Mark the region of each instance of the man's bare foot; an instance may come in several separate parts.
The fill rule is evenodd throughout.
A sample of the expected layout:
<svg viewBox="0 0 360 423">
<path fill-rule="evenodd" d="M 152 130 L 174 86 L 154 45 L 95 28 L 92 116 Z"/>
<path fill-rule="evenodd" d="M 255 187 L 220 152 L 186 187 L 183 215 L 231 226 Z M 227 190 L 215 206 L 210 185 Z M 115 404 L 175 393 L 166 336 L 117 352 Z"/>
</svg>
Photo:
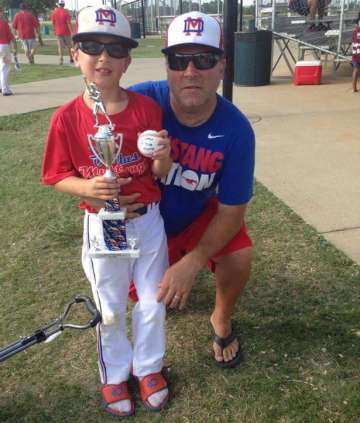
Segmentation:
<svg viewBox="0 0 360 423">
<path fill-rule="evenodd" d="M 213 314 L 210 319 L 215 335 L 215 339 L 213 345 L 214 354 L 214 358 L 220 366 L 221 365 L 226 366 L 227 364 L 231 364 L 231 368 L 234 364 L 235 360 L 237 365 L 238 363 L 237 357 L 238 359 L 240 352 L 240 345 L 238 340 L 232 331 L 231 321 L 226 322 L 222 322 L 216 319 L 215 315 Z"/>
</svg>

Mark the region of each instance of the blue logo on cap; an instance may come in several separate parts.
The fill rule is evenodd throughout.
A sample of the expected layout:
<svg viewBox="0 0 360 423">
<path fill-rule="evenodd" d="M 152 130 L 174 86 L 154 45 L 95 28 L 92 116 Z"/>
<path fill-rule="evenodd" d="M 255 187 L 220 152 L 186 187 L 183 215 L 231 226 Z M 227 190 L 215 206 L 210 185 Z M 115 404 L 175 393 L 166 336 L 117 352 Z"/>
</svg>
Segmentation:
<svg viewBox="0 0 360 423">
<path fill-rule="evenodd" d="M 184 31 L 186 35 L 190 35 L 191 32 L 197 33 L 197 35 L 201 35 L 204 29 L 204 22 L 202 18 L 198 18 L 194 19 L 190 17 L 188 17 L 184 22 Z"/>
<path fill-rule="evenodd" d="M 96 15 L 96 22 L 100 23 L 98 24 L 103 24 L 106 22 L 110 24 L 111 26 L 115 26 L 116 20 L 116 15 L 114 11 L 113 10 L 103 9 L 99 9 L 95 11 Z"/>
</svg>

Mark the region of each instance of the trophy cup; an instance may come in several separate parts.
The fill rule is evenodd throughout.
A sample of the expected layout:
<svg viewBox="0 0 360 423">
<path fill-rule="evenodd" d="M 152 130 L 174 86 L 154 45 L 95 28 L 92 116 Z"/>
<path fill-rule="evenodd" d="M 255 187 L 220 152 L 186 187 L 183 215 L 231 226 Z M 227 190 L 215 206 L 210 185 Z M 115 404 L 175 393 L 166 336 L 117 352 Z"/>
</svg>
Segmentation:
<svg viewBox="0 0 360 423">
<path fill-rule="evenodd" d="M 90 250 L 90 257 L 118 256 L 129 258 L 138 258 L 140 252 L 137 246 L 137 236 L 127 236 L 125 223 L 126 209 L 120 207 L 117 199 L 105 202 L 105 207 L 100 210 L 98 215 L 102 221 L 103 227 L 103 239 L 97 239 L 93 240 L 93 246 Z M 110 179 L 117 179 L 111 170 L 111 166 L 116 160 L 120 153 L 122 145 L 122 133 L 115 136 L 113 132 L 114 128 L 101 97 L 101 93 L 93 82 L 88 84 L 85 78 L 85 83 L 90 97 L 94 102 L 93 113 L 95 120 L 94 127 L 98 129 L 95 135 L 88 134 L 88 141 L 90 149 L 98 161 L 104 165 L 106 169 L 104 176 Z M 107 120 L 107 124 L 100 125 L 98 113 L 100 110 Z"/>
</svg>

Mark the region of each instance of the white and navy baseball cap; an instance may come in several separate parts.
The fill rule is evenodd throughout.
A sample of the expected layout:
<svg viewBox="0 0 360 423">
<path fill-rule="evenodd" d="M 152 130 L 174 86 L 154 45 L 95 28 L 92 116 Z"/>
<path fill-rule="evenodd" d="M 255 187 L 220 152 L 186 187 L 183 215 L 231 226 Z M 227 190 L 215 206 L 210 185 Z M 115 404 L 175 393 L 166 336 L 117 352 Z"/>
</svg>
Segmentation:
<svg viewBox="0 0 360 423">
<path fill-rule="evenodd" d="M 166 47 L 161 51 L 166 54 L 167 54 L 176 48 L 187 46 L 202 46 L 209 47 L 218 52 L 223 54 L 223 36 L 220 22 L 215 18 L 200 12 L 195 11 L 180 15 L 173 19 L 168 28 L 166 40 Z"/>
<path fill-rule="evenodd" d="M 77 19 L 76 31 L 72 38 L 74 42 L 81 41 L 93 35 L 110 35 L 115 37 L 127 44 L 129 48 L 134 48 L 138 46 L 138 42 L 131 38 L 131 31 L 129 22 L 125 16 L 119 11 L 108 6 L 90 6 L 82 9 L 79 13 Z"/>
</svg>

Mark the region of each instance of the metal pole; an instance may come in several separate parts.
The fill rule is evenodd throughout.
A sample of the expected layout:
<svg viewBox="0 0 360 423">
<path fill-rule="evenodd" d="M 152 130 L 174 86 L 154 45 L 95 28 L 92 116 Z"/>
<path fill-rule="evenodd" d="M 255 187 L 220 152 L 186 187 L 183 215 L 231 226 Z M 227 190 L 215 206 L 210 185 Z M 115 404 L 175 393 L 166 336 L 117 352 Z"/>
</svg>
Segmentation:
<svg viewBox="0 0 360 423">
<path fill-rule="evenodd" d="M 275 20 L 276 4 L 276 0 L 273 0 L 272 3 L 272 12 L 271 29 L 274 30 L 275 28 Z"/>
<path fill-rule="evenodd" d="M 239 25 L 239 31 L 242 32 L 243 30 L 243 0 L 240 0 L 240 8 Z"/>
<path fill-rule="evenodd" d="M 339 35 L 338 42 L 337 53 L 340 54 L 342 41 L 342 34 L 344 22 L 344 10 L 345 0 L 341 0 L 341 10 L 340 14 L 339 31 Z"/>
<path fill-rule="evenodd" d="M 259 16 L 258 4 L 258 0 L 255 0 L 255 26 L 256 28 L 259 27 L 258 22 L 259 17 L 258 14 Z"/>
<path fill-rule="evenodd" d="M 182 0 L 179 0 L 179 11 L 181 15 L 183 12 L 183 5 Z"/>
<path fill-rule="evenodd" d="M 226 65 L 224 77 L 223 82 L 223 95 L 227 100 L 232 101 L 233 88 L 234 70 L 234 35 L 237 30 L 237 23 L 238 9 L 237 0 L 225 0 L 224 5 L 223 19 L 224 27 L 224 47 L 226 59 Z"/>
<path fill-rule="evenodd" d="M 151 27 L 151 31 L 155 32 L 154 17 L 154 13 L 152 0 L 150 0 L 150 15 Z"/>
<path fill-rule="evenodd" d="M 142 16 L 143 32 L 143 37 L 145 40 L 146 36 L 145 19 L 145 13 L 144 0 L 141 0 L 141 10 Z"/>
</svg>

